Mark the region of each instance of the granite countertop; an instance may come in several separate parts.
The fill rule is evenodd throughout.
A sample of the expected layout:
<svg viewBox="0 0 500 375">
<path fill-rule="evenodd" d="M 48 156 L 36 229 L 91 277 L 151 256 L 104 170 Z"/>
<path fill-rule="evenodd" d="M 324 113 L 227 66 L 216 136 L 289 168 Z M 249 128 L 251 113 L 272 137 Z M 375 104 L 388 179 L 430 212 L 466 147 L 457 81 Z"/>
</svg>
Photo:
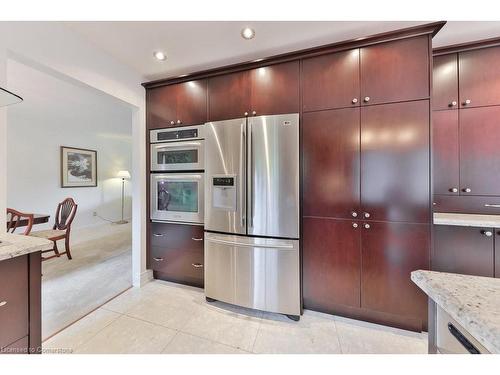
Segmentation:
<svg viewBox="0 0 500 375">
<path fill-rule="evenodd" d="M 500 228 L 500 215 L 490 215 L 468 214 L 446 213 L 434 213 L 433 217 L 435 225 L 449 225 L 462 226 L 479 227 Z"/>
<path fill-rule="evenodd" d="M 0 261 L 35 252 L 44 250 L 48 250 L 53 247 L 53 243 L 46 239 L 15 234 L 1 233 L 0 236 Z"/>
<path fill-rule="evenodd" d="M 411 279 L 418 286 L 438 305 L 460 324 L 487 349 L 492 353 L 500 353 L 500 279 L 430 271 L 419 270 L 411 273 Z"/>
</svg>

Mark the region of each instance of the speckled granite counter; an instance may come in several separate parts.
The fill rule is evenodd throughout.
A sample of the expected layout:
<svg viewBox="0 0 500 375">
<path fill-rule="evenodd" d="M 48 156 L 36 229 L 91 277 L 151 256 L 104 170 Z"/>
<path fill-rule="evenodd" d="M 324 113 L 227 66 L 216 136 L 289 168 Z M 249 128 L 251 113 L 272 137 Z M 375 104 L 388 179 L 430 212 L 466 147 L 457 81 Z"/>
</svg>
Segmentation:
<svg viewBox="0 0 500 375">
<path fill-rule="evenodd" d="M 2 233 L 0 236 L 0 261 L 31 253 L 38 251 L 52 249 L 53 243 L 49 240 L 40 238 L 13 234 Z"/>
<path fill-rule="evenodd" d="M 434 213 L 433 218 L 434 218 L 433 223 L 436 225 L 447 225 L 462 226 L 479 227 L 500 228 L 500 215 L 490 215 L 468 214 L 444 213 Z"/>
<path fill-rule="evenodd" d="M 500 353 L 500 279 L 429 271 L 419 271 L 411 272 L 411 279 L 418 286 L 438 305 L 460 324 L 487 349 L 492 353 Z"/>
</svg>

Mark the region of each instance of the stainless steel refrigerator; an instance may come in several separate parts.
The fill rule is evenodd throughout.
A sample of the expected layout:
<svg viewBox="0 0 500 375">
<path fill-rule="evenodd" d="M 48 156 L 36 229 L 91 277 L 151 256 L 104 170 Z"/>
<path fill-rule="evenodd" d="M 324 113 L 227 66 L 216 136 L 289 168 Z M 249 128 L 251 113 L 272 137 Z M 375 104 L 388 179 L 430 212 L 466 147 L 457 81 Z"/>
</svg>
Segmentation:
<svg viewBox="0 0 500 375">
<path fill-rule="evenodd" d="M 205 147 L 205 293 L 208 300 L 217 300 L 246 307 L 285 314 L 296 320 L 300 317 L 299 216 L 299 114 L 287 114 L 283 115 L 253 117 L 206 123 Z"/>
</svg>

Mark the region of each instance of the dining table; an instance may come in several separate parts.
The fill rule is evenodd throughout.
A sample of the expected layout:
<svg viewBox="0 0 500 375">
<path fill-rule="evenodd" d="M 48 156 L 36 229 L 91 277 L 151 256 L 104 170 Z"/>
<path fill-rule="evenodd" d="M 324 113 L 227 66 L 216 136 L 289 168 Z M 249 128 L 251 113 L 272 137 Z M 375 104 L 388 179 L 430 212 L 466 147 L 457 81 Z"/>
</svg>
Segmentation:
<svg viewBox="0 0 500 375">
<path fill-rule="evenodd" d="M 50 217 L 50 215 L 44 214 L 34 214 L 33 223 L 33 225 L 47 223 Z M 21 219 L 17 227 L 23 227 L 28 225 L 28 219 Z M 10 220 L 7 214 L 7 227 L 8 229 L 9 225 Z"/>
</svg>

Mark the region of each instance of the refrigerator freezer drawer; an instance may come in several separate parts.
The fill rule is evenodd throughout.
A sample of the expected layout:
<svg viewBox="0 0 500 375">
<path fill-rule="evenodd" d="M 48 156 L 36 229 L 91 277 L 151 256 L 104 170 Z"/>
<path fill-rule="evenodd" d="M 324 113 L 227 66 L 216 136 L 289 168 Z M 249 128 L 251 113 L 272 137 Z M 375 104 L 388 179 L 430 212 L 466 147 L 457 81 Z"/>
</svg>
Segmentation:
<svg viewBox="0 0 500 375">
<path fill-rule="evenodd" d="M 299 240 L 283 240 L 264 238 L 257 238 L 217 234 L 205 232 L 205 296 L 224 302 L 255 309 L 291 315 L 300 315 Z"/>
</svg>

